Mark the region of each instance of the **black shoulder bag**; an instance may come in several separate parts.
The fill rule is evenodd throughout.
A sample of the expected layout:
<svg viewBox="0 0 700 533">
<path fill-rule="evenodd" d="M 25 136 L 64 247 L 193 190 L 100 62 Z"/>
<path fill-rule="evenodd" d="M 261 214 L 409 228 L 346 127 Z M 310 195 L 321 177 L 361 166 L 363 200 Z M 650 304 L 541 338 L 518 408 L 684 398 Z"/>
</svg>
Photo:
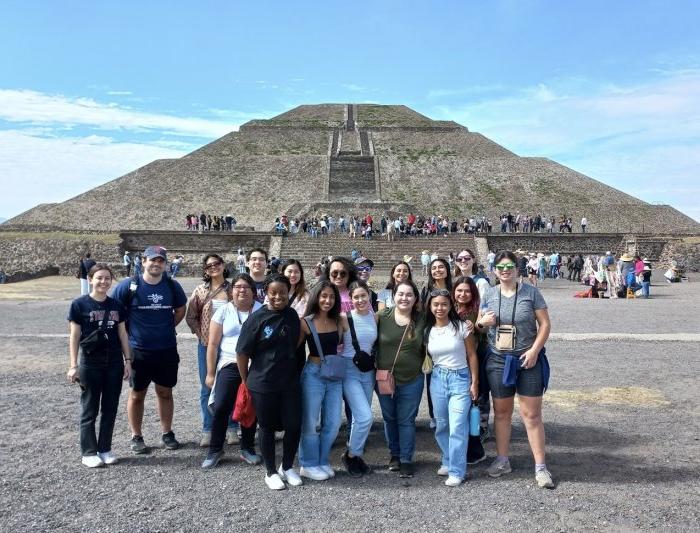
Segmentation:
<svg viewBox="0 0 700 533">
<path fill-rule="evenodd" d="M 347 318 L 351 335 L 353 347 L 355 351 L 355 355 L 353 357 L 353 362 L 358 369 L 362 372 L 367 372 L 375 369 L 376 365 L 376 360 L 374 355 L 361 350 L 356 334 L 352 317 L 352 313 L 351 312 L 347 314 Z"/>
<path fill-rule="evenodd" d="M 106 330 L 108 324 L 110 311 L 107 309 L 99 327 L 82 340 L 80 341 L 80 345 L 84 358 L 94 361 L 98 358 L 102 358 L 106 361 L 109 354 L 109 337 Z"/>
</svg>

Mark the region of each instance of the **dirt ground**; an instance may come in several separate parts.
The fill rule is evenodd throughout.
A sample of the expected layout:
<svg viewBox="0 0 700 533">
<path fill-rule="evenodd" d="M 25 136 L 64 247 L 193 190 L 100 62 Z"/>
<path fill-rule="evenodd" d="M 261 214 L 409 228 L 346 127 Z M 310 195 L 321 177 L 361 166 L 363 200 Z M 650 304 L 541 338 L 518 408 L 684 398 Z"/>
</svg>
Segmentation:
<svg viewBox="0 0 700 533">
<path fill-rule="evenodd" d="M 387 456 L 378 404 L 374 400 L 375 420 L 365 456 L 374 473 L 356 481 L 342 470 L 344 427 L 331 454 L 337 477 L 322 483 L 308 481 L 301 487 L 274 493 L 263 484 L 264 468 L 244 465 L 237 457 L 238 446 L 227 446 L 227 458 L 212 472 L 199 468 L 206 451 L 197 446 L 200 427 L 195 341 L 179 327 L 181 364 L 176 394 L 175 432 L 184 446 L 175 452 L 156 448 L 149 456 L 132 456 L 128 448 L 125 385 L 115 430 L 114 450 L 122 459 L 118 465 L 90 471 L 81 465 L 78 441 L 79 388 L 66 382 L 67 358 L 66 311 L 77 290 L 77 279 L 48 278 L 0 287 L 0 531 L 181 531 L 204 530 L 261 531 L 269 530 L 338 531 L 444 531 L 509 530 L 544 531 L 597 530 L 622 531 L 653 530 L 697 531 L 700 516 L 700 449 L 698 377 L 700 373 L 700 280 L 674 285 L 654 283 L 651 300 L 579 300 L 571 297 L 578 287 L 565 281 L 546 281 L 542 289 L 552 315 L 553 335 L 547 347 L 553 375 L 544 408 L 547 442 L 547 464 L 559 484 L 554 491 L 540 490 L 534 482 L 534 467 L 522 423 L 515 414 L 511 453 L 512 474 L 493 480 L 484 474 L 488 461 L 471 468 L 469 481 L 457 489 L 446 488 L 436 474 L 440 459 L 423 401 L 419 418 L 415 478 L 404 481 L 386 470 Z M 152 390 L 147 399 L 144 433 L 147 444 L 156 445 L 160 433 Z M 183 285 L 189 294 L 197 280 L 184 278 Z M 489 456 L 495 456 L 494 442 L 485 445 Z M 657 341 L 653 334 L 673 334 Z"/>
</svg>

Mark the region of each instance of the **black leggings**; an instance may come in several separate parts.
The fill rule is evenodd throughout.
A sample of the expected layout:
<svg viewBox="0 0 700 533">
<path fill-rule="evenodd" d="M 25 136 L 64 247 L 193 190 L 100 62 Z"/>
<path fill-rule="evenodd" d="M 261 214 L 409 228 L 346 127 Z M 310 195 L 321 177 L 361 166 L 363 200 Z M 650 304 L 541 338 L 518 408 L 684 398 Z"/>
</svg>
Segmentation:
<svg viewBox="0 0 700 533">
<path fill-rule="evenodd" d="M 230 417 L 234 406 L 241 380 L 237 365 L 235 363 L 224 366 L 218 371 L 214 391 L 213 416 L 209 453 L 222 451 Z M 242 437 L 241 442 L 241 449 L 245 450 L 254 451 L 255 423 L 250 427 L 241 426 Z"/>
<path fill-rule="evenodd" d="M 276 473 L 275 446 L 275 431 L 283 429 L 285 432 L 283 442 L 282 469 L 287 470 L 292 468 L 295 455 L 299 446 L 301 431 L 301 392 L 298 387 L 291 390 L 269 393 L 251 392 L 259 424 L 259 442 L 261 453 L 269 476 Z"/>
</svg>

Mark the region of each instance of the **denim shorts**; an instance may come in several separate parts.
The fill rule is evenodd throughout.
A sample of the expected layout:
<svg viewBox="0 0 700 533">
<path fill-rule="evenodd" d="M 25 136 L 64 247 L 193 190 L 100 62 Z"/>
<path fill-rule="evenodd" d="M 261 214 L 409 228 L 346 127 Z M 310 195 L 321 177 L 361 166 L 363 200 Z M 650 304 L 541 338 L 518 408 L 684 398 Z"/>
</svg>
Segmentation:
<svg viewBox="0 0 700 533">
<path fill-rule="evenodd" d="M 486 363 L 486 372 L 491 393 L 494 398 L 500 399 L 513 397 L 517 391 L 518 396 L 539 397 L 543 396 L 544 388 L 541 358 L 539 358 L 535 366 L 529 369 L 519 369 L 515 386 L 505 386 L 503 383 L 503 377 L 505 365 L 505 356 L 490 351 Z"/>
</svg>

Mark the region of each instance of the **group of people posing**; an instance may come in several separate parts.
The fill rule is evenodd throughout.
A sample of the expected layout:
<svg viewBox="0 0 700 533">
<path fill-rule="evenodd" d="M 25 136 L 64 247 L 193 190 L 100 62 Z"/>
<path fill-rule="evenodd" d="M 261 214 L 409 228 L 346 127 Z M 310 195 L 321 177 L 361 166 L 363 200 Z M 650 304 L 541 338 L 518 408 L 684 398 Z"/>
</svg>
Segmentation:
<svg viewBox="0 0 700 533">
<path fill-rule="evenodd" d="M 88 272 L 92 292 L 73 301 L 68 316 L 70 330 L 68 379 L 82 385 L 80 435 L 83 465 L 95 467 L 118 462 L 110 446 L 123 379 L 131 382 L 127 411 L 132 436 L 130 445 L 133 453 L 148 453 L 142 432 L 144 401 L 150 382 L 155 383 L 163 448 L 176 449 L 179 445 L 172 428 L 174 405 L 171 389 L 177 384 L 179 358 L 174 328 L 183 318 L 197 337 L 203 446 L 209 448 L 201 468 L 216 468 L 224 454 L 224 442 L 236 442 L 238 430 L 230 420 L 239 389 L 244 383 L 255 409 L 256 419 L 240 426 L 240 458 L 249 465 L 264 464 L 266 486 L 275 490 L 302 484 L 304 478 L 322 482 L 336 475 L 329 456 L 345 415 L 349 432 L 341 462 L 351 477 L 360 477 L 372 471 L 365 458 L 365 446 L 373 420 L 372 403 L 376 393 L 384 422 L 388 469 L 405 478 L 413 477 L 417 413 L 427 385 L 430 417 L 442 458 L 437 472 L 449 487 L 459 486 L 467 477 L 467 464 L 485 459 L 481 438 L 487 436 L 490 397 L 493 404 L 497 456 L 486 471 L 491 478 L 510 473 L 509 450 L 511 421 L 516 393 L 534 459 L 536 483 L 543 488 L 555 487 L 545 462 L 545 436 L 542 418 L 542 396 L 548 385 L 549 367 L 544 348 L 550 329 L 546 303 L 536 287 L 518 282 L 515 255 L 506 251 L 495 256 L 496 287 L 483 278 L 475 280 L 475 256 L 469 249 L 458 253 L 454 272 L 442 257 L 430 262 L 428 284 L 419 291 L 407 262 L 395 264 L 385 288 L 376 295 L 366 283 L 373 266 L 369 259 L 336 257 L 309 291 L 300 262 L 290 258 L 281 265 L 280 271 L 266 276 L 268 253 L 259 247 L 246 252 L 248 272 L 238 272 L 229 279 L 222 256 L 207 253 L 202 263 L 203 281 L 187 299 L 180 284 L 165 274 L 167 255 L 161 246 L 145 249 L 142 276 L 122 280 L 108 297 L 114 276 L 107 264 L 97 263 Z M 481 410 L 481 435 L 470 431 L 469 414 L 473 403 Z M 281 462 L 275 456 L 276 433 L 283 431 Z M 95 433 L 96 418 L 101 409 L 99 432 Z M 299 470 L 293 466 L 298 452 Z M 260 455 L 256 450 L 256 428 Z"/>
</svg>

